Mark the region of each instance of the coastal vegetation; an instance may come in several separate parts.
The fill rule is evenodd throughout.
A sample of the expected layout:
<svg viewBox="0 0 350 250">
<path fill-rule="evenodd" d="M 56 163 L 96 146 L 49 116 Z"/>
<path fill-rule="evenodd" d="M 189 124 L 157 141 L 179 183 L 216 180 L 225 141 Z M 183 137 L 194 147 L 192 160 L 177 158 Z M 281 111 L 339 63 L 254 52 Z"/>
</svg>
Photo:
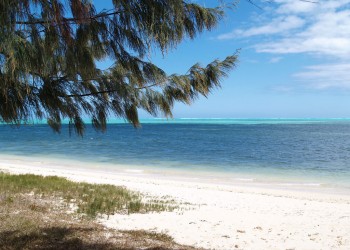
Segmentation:
<svg viewBox="0 0 350 250">
<path fill-rule="evenodd" d="M 44 177 L 30 174 L 22 175 L 13 175 L 0 172 L 0 249 L 141 249 L 194 249 L 194 248 L 178 245 L 166 234 L 142 231 L 119 231 L 106 228 L 96 222 L 96 216 L 104 216 L 116 213 L 137 213 L 171 211 L 177 207 L 173 202 L 152 200 L 144 202 L 141 194 L 119 187 L 111 185 L 103 185 L 73 182 L 64 178 L 52 176 Z"/>
<path fill-rule="evenodd" d="M 44 200 L 48 198 L 53 198 L 62 205 L 74 208 L 77 212 L 93 218 L 100 214 L 110 215 L 116 213 L 121 213 L 125 214 L 167 211 L 171 211 L 175 209 L 176 205 L 166 201 L 158 201 L 154 199 L 144 202 L 142 201 L 142 197 L 139 193 L 130 191 L 125 188 L 106 184 L 102 185 L 70 181 L 62 177 L 50 176 L 45 177 L 31 174 L 21 175 L 12 175 L 4 173 L 0 173 L 0 188 L 1 200 L 5 202 L 12 202 L 19 199 L 26 194 L 32 196 L 34 200 Z M 34 209 L 44 209 L 46 208 L 34 203 L 29 205 Z"/>
<path fill-rule="evenodd" d="M 228 4 L 210 8 L 191 1 L 175 0 L 170 1 L 166 0 L 153 1 L 145 0 L 119 1 L 104 1 L 102 6 L 87 0 L 29 0 L 19 1 L 5 0 L 0 2 L 0 121 L 19 125 L 35 119 L 46 120 L 55 131 L 60 131 L 62 120 L 67 119 L 72 129 L 82 136 L 85 126 L 82 117 L 89 118 L 96 129 L 105 131 L 107 120 L 110 116 L 123 118 L 135 126 L 139 125 L 138 111 L 143 110 L 152 115 L 172 116 L 172 108 L 176 102 L 191 104 L 198 96 L 208 96 L 213 89 L 219 87 L 222 79 L 236 64 L 237 52 L 221 60 L 215 60 L 206 66 L 195 64 L 184 74 L 168 74 L 152 62 L 151 56 L 155 51 L 164 54 L 177 47 L 184 39 L 194 39 L 197 35 L 215 27 L 224 15 L 226 8 L 233 4 Z"/>
</svg>

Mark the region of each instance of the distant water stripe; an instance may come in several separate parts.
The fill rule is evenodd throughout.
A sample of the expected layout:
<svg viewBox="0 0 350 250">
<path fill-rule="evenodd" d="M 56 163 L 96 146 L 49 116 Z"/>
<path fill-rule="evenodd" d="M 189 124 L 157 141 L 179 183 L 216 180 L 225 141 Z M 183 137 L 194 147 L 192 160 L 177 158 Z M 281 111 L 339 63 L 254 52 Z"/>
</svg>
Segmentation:
<svg viewBox="0 0 350 250">
<path fill-rule="evenodd" d="M 244 124 L 248 125 L 261 124 L 301 124 L 324 123 L 350 123 L 350 118 L 177 118 L 173 119 L 159 118 L 151 118 L 145 119 L 140 119 L 141 124 Z M 108 120 L 108 124 L 128 124 L 128 122 L 124 119 L 113 118 Z M 38 125 L 47 124 L 47 120 L 37 120 L 33 121 L 27 121 L 25 125 Z M 87 124 L 91 124 L 91 120 L 87 119 L 82 120 Z M 69 120 L 65 119 L 61 122 L 67 125 L 69 124 Z M 7 125 L 4 123 L 0 122 L 0 124 Z"/>
</svg>

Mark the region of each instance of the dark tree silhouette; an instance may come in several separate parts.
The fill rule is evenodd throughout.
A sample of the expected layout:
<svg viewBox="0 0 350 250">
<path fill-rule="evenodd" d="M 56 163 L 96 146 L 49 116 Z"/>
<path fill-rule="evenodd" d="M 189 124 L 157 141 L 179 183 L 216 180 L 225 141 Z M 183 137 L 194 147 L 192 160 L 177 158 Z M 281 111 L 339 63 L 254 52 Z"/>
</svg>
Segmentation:
<svg viewBox="0 0 350 250">
<path fill-rule="evenodd" d="M 0 118 L 4 123 L 19 124 L 34 119 L 46 119 L 55 132 L 60 130 L 62 119 L 67 118 L 81 136 L 85 127 L 82 117 L 89 117 L 96 129 L 105 130 L 107 117 L 112 115 L 124 118 L 135 126 L 139 124 L 138 109 L 142 109 L 153 115 L 161 114 L 170 118 L 173 105 L 177 101 L 189 104 L 200 95 L 207 96 L 214 87 L 220 86 L 220 81 L 235 65 L 237 54 L 232 55 L 221 61 L 216 60 L 204 67 L 194 64 L 185 75 L 174 74 L 168 75 L 161 69 L 148 60 L 146 54 L 153 50 L 160 50 L 164 53 L 174 48 L 186 37 L 193 39 L 197 34 L 215 27 L 224 14 L 224 7 L 208 8 L 184 0 L 112 0 L 113 9 L 97 12 L 92 2 L 88 0 L 1 0 L 0 5 Z M 97 68 L 97 61 L 112 59 L 113 65 L 107 69 Z"/>
</svg>

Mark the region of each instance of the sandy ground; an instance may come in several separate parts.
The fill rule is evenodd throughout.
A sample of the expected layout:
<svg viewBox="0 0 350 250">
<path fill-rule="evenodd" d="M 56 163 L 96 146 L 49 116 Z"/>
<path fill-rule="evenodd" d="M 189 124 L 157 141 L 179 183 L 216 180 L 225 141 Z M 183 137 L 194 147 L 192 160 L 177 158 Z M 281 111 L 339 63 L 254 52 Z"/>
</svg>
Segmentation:
<svg viewBox="0 0 350 250">
<path fill-rule="evenodd" d="M 177 243 L 212 249 L 346 249 L 350 249 L 350 193 L 337 194 L 325 193 L 322 189 L 310 191 L 307 187 L 302 191 L 284 187 L 273 187 L 234 183 L 230 185 L 222 185 L 216 180 L 210 183 L 201 181 L 167 177 L 160 178 L 150 175 L 142 175 L 138 173 L 112 172 L 102 171 L 97 169 L 75 168 L 42 162 L 31 162 L 13 159 L 0 160 L 0 170 L 16 173 L 31 173 L 45 175 L 54 175 L 66 177 L 72 180 L 121 185 L 133 190 L 140 191 L 153 197 L 174 199 L 180 208 L 173 212 L 154 213 L 148 214 L 116 215 L 100 219 L 100 222 L 109 227 L 120 229 L 142 229 L 166 233 L 172 236 Z"/>
</svg>

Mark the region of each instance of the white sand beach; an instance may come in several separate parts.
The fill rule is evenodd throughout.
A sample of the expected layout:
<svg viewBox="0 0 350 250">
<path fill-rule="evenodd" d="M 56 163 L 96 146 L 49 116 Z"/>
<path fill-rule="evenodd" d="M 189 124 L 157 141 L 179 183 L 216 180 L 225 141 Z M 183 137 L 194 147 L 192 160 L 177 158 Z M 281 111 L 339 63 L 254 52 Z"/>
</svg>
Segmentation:
<svg viewBox="0 0 350 250">
<path fill-rule="evenodd" d="M 32 161 L 8 157 L 0 160 L 0 171 L 4 171 L 17 174 L 30 173 L 44 175 L 55 175 L 69 178 L 71 180 L 95 183 L 105 183 L 124 186 L 132 190 L 139 191 L 152 197 L 160 199 L 174 199 L 180 208 L 172 212 L 153 213 L 147 214 L 115 215 L 99 220 L 106 226 L 118 229 L 142 229 L 166 233 L 173 237 L 178 243 L 209 249 L 350 249 L 350 195 L 345 192 L 334 194 L 316 189 L 296 190 L 287 186 L 279 187 L 264 185 L 265 186 L 235 183 L 222 185 L 217 179 L 210 182 L 197 179 L 173 178 L 169 176 L 158 178 L 154 176 L 141 174 L 137 171 L 103 171 L 96 168 L 85 168 L 81 165 L 73 168 L 62 164 L 42 161 Z"/>
</svg>

